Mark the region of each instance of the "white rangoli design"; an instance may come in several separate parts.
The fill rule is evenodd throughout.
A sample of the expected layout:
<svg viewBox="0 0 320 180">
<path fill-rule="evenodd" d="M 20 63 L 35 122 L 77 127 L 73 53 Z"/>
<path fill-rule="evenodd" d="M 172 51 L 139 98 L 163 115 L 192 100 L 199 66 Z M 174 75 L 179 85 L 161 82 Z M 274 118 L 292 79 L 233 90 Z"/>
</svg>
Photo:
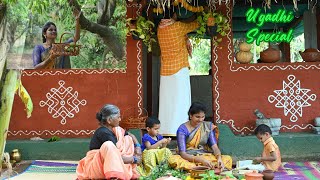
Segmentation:
<svg viewBox="0 0 320 180">
<path fill-rule="evenodd" d="M 311 100 L 311 101 L 315 101 L 316 99 L 316 95 L 314 94 L 310 94 L 309 96 L 310 89 L 301 88 L 300 84 L 300 80 L 295 81 L 296 77 L 294 75 L 290 75 L 286 78 L 290 81 L 288 83 L 284 81 L 283 82 L 283 86 L 281 90 L 274 90 L 275 95 L 270 95 L 268 96 L 268 100 L 271 104 L 272 103 L 276 102 L 275 107 L 280 108 L 284 108 L 284 115 L 286 116 L 290 113 L 291 115 L 290 120 L 291 122 L 295 122 L 298 120 L 298 116 L 302 118 L 302 108 L 305 107 L 311 106 L 312 105 L 308 102 Z"/>
<path fill-rule="evenodd" d="M 66 124 L 66 118 L 73 118 L 75 113 L 79 113 L 79 106 L 82 105 L 86 105 L 86 100 L 79 100 L 78 97 L 78 93 L 77 91 L 73 91 L 73 87 L 64 87 L 65 83 L 62 79 L 58 83 L 60 86 L 57 88 L 52 88 L 50 89 L 51 93 L 50 92 L 46 94 L 47 100 L 45 101 L 40 101 L 39 105 L 42 107 L 48 106 L 48 112 L 53 115 L 52 116 L 53 118 L 57 118 L 61 117 L 62 118 L 60 122 L 62 125 Z"/>
</svg>

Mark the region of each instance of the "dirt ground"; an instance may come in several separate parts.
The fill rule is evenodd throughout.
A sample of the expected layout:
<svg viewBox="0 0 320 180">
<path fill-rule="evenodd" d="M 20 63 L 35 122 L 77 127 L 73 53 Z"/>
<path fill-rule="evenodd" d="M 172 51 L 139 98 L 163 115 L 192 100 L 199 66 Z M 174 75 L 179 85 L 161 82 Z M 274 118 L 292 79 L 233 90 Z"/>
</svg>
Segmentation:
<svg viewBox="0 0 320 180">
<path fill-rule="evenodd" d="M 23 53 L 25 54 L 23 54 L 9 53 L 7 59 L 7 69 L 33 69 L 32 54 Z"/>
</svg>

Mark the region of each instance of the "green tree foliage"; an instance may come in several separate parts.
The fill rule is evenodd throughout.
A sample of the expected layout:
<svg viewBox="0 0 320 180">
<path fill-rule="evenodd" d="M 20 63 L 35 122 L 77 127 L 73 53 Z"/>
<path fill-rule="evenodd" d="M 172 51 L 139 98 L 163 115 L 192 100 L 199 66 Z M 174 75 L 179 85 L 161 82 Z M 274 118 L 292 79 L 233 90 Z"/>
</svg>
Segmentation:
<svg viewBox="0 0 320 180">
<path fill-rule="evenodd" d="M 190 67 L 190 75 L 208 75 L 211 68 L 210 64 L 211 56 L 211 40 L 209 39 L 205 39 L 191 38 L 192 43 L 194 48 L 193 49 L 192 57 L 193 58 L 189 57 Z"/>
<path fill-rule="evenodd" d="M 58 33 L 57 41 L 60 41 L 60 35 L 64 32 L 73 32 L 75 28 L 75 17 L 73 13 L 74 8 L 81 12 L 80 19 L 81 30 L 82 28 L 80 39 L 77 43 L 82 45 L 79 56 L 73 57 L 71 59 L 73 68 L 104 68 L 108 67 L 125 68 L 126 66 L 125 60 L 126 34 L 125 28 L 126 22 L 126 0 L 120 0 L 54 0 L 21 0 L 17 1 L 13 0 L 5 0 L 8 7 L 7 13 L 10 27 L 13 31 L 14 39 L 18 39 L 23 33 L 28 32 L 25 47 L 31 49 L 37 44 L 42 43 L 41 34 L 41 28 L 46 22 L 51 21 L 57 25 Z"/>
<path fill-rule="evenodd" d="M 305 44 L 304 33 L 301 34 L 301 35 L 294 37 L 292 41 L 290 43 L 290 50 L 291 58 L 291 62 L 303 62 L 303 60 L 299 53 L 299 51 L 302 51 L 303 52 L 305 48 Z"/>
</svg>

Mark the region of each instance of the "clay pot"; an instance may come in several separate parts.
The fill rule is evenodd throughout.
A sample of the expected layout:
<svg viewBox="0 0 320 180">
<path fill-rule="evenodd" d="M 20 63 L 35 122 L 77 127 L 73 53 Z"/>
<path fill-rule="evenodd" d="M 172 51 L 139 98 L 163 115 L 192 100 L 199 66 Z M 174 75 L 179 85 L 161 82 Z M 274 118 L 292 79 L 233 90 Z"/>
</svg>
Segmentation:
<svg viewBox="0 0 320 180">
<path fill-rule="evenodd" d="M 263 180 L 263 177 L 264 175 L 260 173 L 258 173 L 255 171 L 248 173 L 245 174 L 245 179 L 248 180 Z"/>
<path fill-rule="evenodd" d="M 190 176 L 193 178 L 203 178 L 199 175 L 201 174 L 203 174 L 208 170 L 210 170 L 210 168 L 206 166 L 194 166 L 196 167 L 192 167 L 190 170 Z"/>
<path fill-rule="evenodd" d="M 281 56 L 281 51 L 274 48 L 269 47 L 269 48 L 265 50 L 262 52 L 260 52 L 260 58 L 261 62 L 268 63 L 273 63 L 279 61 Z"/>
<path fill-rule="evenodd" d="M 299 53 L 304 61 L 307 62 L 311 62 L 320 61 L 320 53 L 318 49 L 310 48 L 307 49 L 303 52 L 299 51 Z"/>
<path fill-rule="evenodd" d="M 273 180 L 275 175 L 274 176 L 274 172 L 271 170 L 265 170 L 261 173 L 264 175 L 263 178 L 265 180 Z"/>
</svg>

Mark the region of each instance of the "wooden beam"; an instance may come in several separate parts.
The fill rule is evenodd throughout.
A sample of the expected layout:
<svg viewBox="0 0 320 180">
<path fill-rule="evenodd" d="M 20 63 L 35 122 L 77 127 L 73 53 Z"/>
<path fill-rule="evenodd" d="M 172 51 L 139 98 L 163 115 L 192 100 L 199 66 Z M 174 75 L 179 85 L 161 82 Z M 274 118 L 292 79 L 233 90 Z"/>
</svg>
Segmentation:
<svg viewBox="0 0 320 180">
<path fill-rule="evenodd" d="M 295 27 L 303 20 L 303 16 L 298 17 L 300 18 L 296 18 L 287 25 L 288 26 L 283 27 L 284 29 L 284 31 L 288 31 L 290 28 L 294 28 Z"/>
<path fill-rule="evenodd" d="M 147 54 L 147 85 L 147 104 L 146 108 L 149 116 L 152 115 L 153 115 L 153 103 L 152 94 L 153 80 L 152 69 L 153 71 L 152 64 L 152 54 L 153 53 L 149 52 Z"/>
<path fill-rule="evenodd" d="M 242 7 L 247 6 L 245 7 L 251 6 L 251 5 L 250 1 L 246 0 L 236 0 L 234 6 L 235 7 Z M 271 2 L 271 8 L 272 6 L 273 5 L 293 5 L 293 1 L 291 0 L 278 0 L 277 3 L 274 1 Z M 255 7 L 262 7 L 264 5 L 265 1 L 266 0 L 252 0 L 252 6 Z M 298 0 L 298 5 L 301 4 L 308 4 L 308 0 L 300 0 L 299 2 Z"/>
<path fill-rule="evenodd" d="M 249 30 L 242 30 L 244 31 L 239 30 L 241 31 L 237 30 L 232 30 L 233 33 L 238 33 L 236 32 L 241 33 L 245 33 Z M 268 33 L 274 32 L 274 29 L 264 29 L 261 31 L 266 32 L 270 32 Z"/>
</svg>

